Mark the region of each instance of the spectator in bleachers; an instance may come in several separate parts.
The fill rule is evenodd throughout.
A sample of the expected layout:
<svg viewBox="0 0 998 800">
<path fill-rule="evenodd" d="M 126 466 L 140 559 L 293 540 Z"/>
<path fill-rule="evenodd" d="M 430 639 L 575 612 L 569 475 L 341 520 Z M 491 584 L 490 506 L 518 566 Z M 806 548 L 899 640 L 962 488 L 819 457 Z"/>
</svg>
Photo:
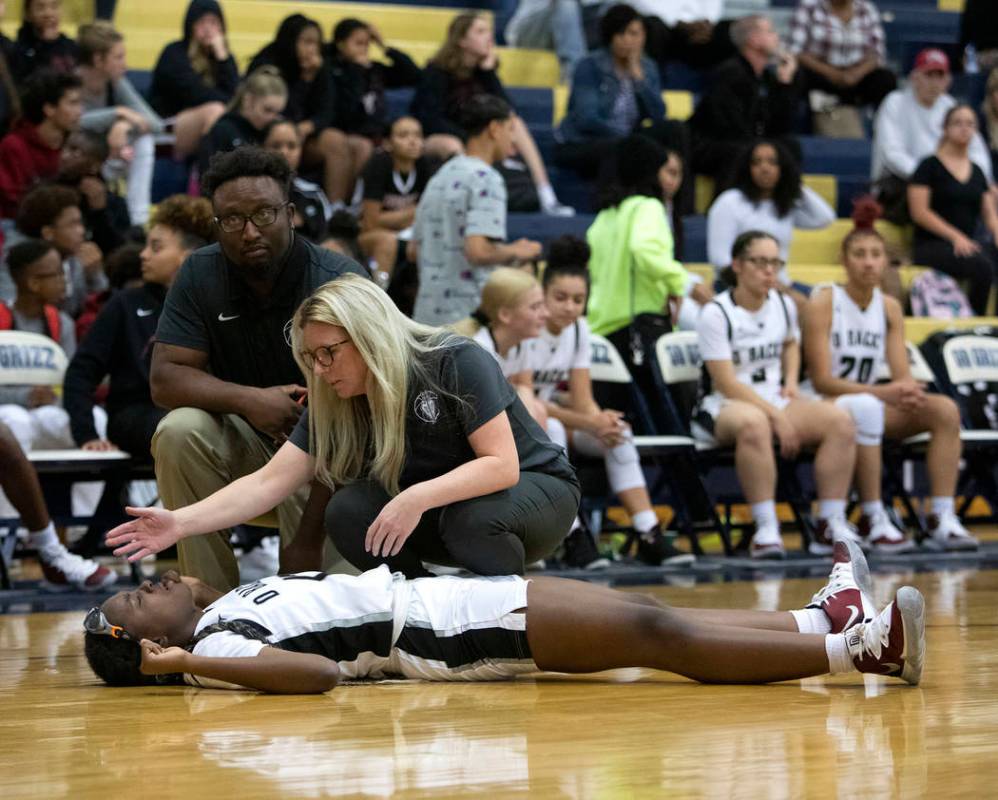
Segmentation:
<svg viewBox="0 0 998 800">
<path fill-rule="evenodd" d="M 79 195 L 74 190 L 58 185 L 40 185 L 27 194 L 21 202 L 17 218 L 17 231 L 27 237 L 40 239 L 52 245 L 60 256 L 66 279 L 66 290 L 59 306 L 74 319 L 82 311 L 88 294 L 106 288 L 108 284 L 103 269 L 103 253 L 93 242 L 86 240 Z"/>
<path fill-rule="evenodd" d="M 98 591 L 115 583 L 117 574 L 96 562 L 71 553 L 59 539 L 46 505 L 37 473 L 17 440 L 7 426 L 0 424 L 0 495 L 10 502 L 28 533 L 28 545 L 37 553 L 43 578 L 43 587 L 50 590 L 63 591 L 73 588 L 84 591 Z"/>
<path fill-rule="evenodd" d="M 819 504 L 817 527 L 809 549 L 815 555 L 830 555 L 836 539 L 861 541 L 846 521 L 846 501 L 853 474 L 856 428 L 848 412 L 832 403 L 799 397 L 800 336 L 796 306 L 778 291 L 777 278 L 782 262 L 778 242 L 768 233 L 748 230 L 736 239 L 730 257 L 734 286 L 703 307 L 697 326 L 700 351 L 711 390 L 700 399 L 694 415 L 694 432 L 722 446 L 734 446 L 735 468 L 743 494 L 750 505 L 756 528 L 750 543 L 751 558 L 780 559 L 785 557 L 774 500 L 777 472 L 773 443 L 775 436 L 782 458 L 793 461 L 801 447 L 815 447 L 813 469 Z"/>
<path fill-rule="evenodd" d="M 582 59 L 575 72 L 566 115 L 557 131 L 555 157 L 558 164 L 575 170 L 587 178 L 596 177 L 612 160 L 618 141 L 634 133 L 649 137 L 680 154 L 684 163 L 689 164 L 689 133 L 682 122 L 665 119 L 666 111 L 657 69 L 651 59 L 644 55 L 645 23 L 632 6 L 621 4 L 608 9 L 600 23 L 602 48 Z"/>
<path fill-rule="evenodd" d="M 995 14 L 992 0 L 964 0 L 960 29 L 960 49 L 965 52 L 968 46 L 973 46 L 976 68 L 982 72 L 989 72 L 998 65 L 998 18 Z M 965 63 L 968 73 L 975 63 Z"/>
<path fill-rule="evenodd" d="M 289 120 L 279 119 L 270 124 L 264 134 L 263 147 L 279 154 L 287 161 L 293 172 L 291 187 L 289 196 L 295 208 L 293 221 L 296 230 L 314 243 L 321 243 L 325 237 L 326 228 L 334 212 L 333 206 L 319 185 L 303 178 L 297 173 L 302 153 L 302 142 L 297 126 Z"/>
<path fill-rule="evenodd" d="M 949 58 L 941 49 L 927 48 L 917 54 L 907 87 L 890 92 L 875 117 L 871 171 L 871 176 L 877 188 L 877 199 L 885 209 L 885 217 L 896 224 L 910 223 L 906 199 L 908 182 L 919 163 L 936 150 L 943 132 L 943 118 L 957 102 L 948 92 L 951 82 Z M 992 160 L 983 138 L 977 133 L 971 141 L 968 154 L 990 182 L 992 176 Z"/>
<path fill-rule="evenodd" d="M 16 51 L 14 43 L 0 30 L 0 138 L 6 135 L 12 122 L 20 116 L 20 100 L 14 73 L 14 66 L 16 62 Z M 0 0 L 0 18 L 4 17 L 6 0 Z"/>
<path fill-rule="evenodd" d="M 19 80 L 23 80 L 43 69 L 51 69 L 62 74 L 72 74 L 77 67 L 79 55 L 76 42 L 60 32 L 61 18 L 61 0 L 24 0 L 24 7 L 22 24 L 18 31 L 15 47 L 14 75 Z"/>
<path fill-rule="evenodd" d="M 291 170 L 284 158 L 250 145 L 215 157 L 202 182 L 215 214 L 218 243 L 191 253 L 178 273 L 164 303 L 152 356 L 150 383 L 154 404 L 172 410 L 162 421 L 152 442 L 158 484 L 165 507 L 174 508 L 196 501 L 267 462 L 294 426 L 301 412 L 301 372 L 285 339 L 285 325 L 297 306 L 319 286 L 347 272 L 361 273 L 360 266 L 293 235 L 289 193 Z M 237 563 L 229 542 L 229 530 L 180 543 L 181 569 L 224 591 L 239 584 Z M 293 537 L 301 519 L 305 497 L 298 492 L 276 510 L 285 542 Z M 317 498 L 318 526 L 328 494 Z M 334 553 L 326 563 L 336 568 Z"/>
<path fill-rule="evenodd" d="M 268 126 L 282 114 L 287 103 L 288 95 L 287 87 L 276 66 L 265 65 L 248 74 L 240 84 L 226 112 L 214 125 L 201 142 L 199 152 L 199 166 L 202 174 L 207 171 L 211 156 L 218 152 L 227 152 L 245 144 L 261 144 Z"/>
<path fill-rule="evenodd" d="M 716 65 L 735 54 L 730 29 L 730 21 L 722 20 L 723 0 L 631 0 L 631 5 L 643 15 L 648 34 L 647 53 L 663 67 L 667 61 L 679 61 L 696 68 L 708 68 Z"/>
<path fill-rule="evenodd" d="M 397 263 L 409 265 L 405 255 L 406 243 L 410 240 L 417 206 L 426 186 L 435 170 L 436 164 L 423 154 L 423 141 L 422 129 L 418 120 L 410 116 L 402 116 L 392 123 L 383 150 L 375 153 L 365 169 L 360 244 L 365 256 L 375 260 L 380 271 L 393 275 Z"/>
<path fill-rule="evenodd" d="M 61 152 L 59 170 L 54 182 L 79 192 L 80 207 L 88 237 L 105 253 L 110 253 L 125 243 L 132 226 L 125 200 L 109 189 L 101 173 L 102 166 L 109 156 L 109 148 L 105 136 L 82 128 L 70 133 Z"/>
<path fill-rule="evenodd" d="M 943 134 L 936 152 L 922 161 L 915 170 L 908 185 L 908 205 L 915 228 L 912 256 L 914 263 L 929 266 L 967 283 L 967 296 L 976 315 L 985 315 L 995 278 L 995 244 L 998 240 L 998 215 L 988 181 L 980 167 L 971 160 L 969 150 L 977 129 L 976 113 L 968 105 L 958 104 L 949 109 L 943 120 Z M 986 230 L 986 239 L 976 240 L 979 229 Z"/>
<path fill-rule="evenodd" d="M 785 291 L 791 284 L 786 265 L 794 229 L 821 229 L 831 224 L 836 218 L 835 212 L 822 197 L 803 183 L 799 165 L 784 145 L 777 141 L 764 140 L 747 147 L 735 167 L 733 186 L 720 194 L 709 209 L 707 217 L 707 242 L 708 260 L 714 265 L 717 275 L 729 264 L 733 245 L 740 234 L 752 230 L 760 230 L 772 236 L 779 246 L 782 265 L 778 272 L 777 281 Z M 795 294 L 795 300 L 802 302 L 804 297 Z"/>
<path fill-rule="evenodd" d="M 109 22 L 99 21 L 80 27 L 78 34 L 83 111 L 80 122 L 81 127 L 106 134 L 111 158 L 123 160 L 127 164 L 126 183 L 126 199 L 132 224 L 143 225 L 148 221 L 155 154 L 154 135 L 164 131 L 164 122 L 139 94 L 126 75 L 125 46 L 123 37 Z"/>
<path fill-rule="evenodd" d="M 498 62 L 491 23 L 488 18 L 477 13 L 466 13 L 457 16 L 450 24 L 446 41 L 423 70 L 421 81 L 410 107 L 412 114 L 420 120 L 426 137 L 425 148 L 428 155 L 443 160 L 463 151 L 462 140 L 465 134 L 460 124 L 460 114 L 470 99 L 483 95 L 495 96 L 513 107 L 497 74 Z M 514 150 L 502 159 L 518 153 L 527 167 L 536 190 L 542 212 L 559 216 L 571 216 L 575 210 L 560 204 L 551 184 L 547 171 L 532 135 L 524 122 L 514 111 L 512 117 Z"/>
<path fill-rule="evenodd" d="M 386 44 L 377 29 L 371 24 L 355 18 L 345 18 L 335 26 L 328 52 L 332 72 L 336 87 L 337 119 L 345 134 L 367 138 L 376 146 L 387 134 L 389 121 L 386 113 L 385 89 L 417 86 L 422 72 L 407 54 Z M 372 42 L 382 50 L 390 63 L 371 60 L 370 49 Z M 361 171 L 364 165 L 359 163 L 363 154 L 358 148 L 356 168 Z"/>
<path fill-rule="evenodd" d="M 519 0 L 515 12 L 508 22 L 504 31 L 506 41 L 509 46 L 534 49 L 554 50 L 560 63 L 562 82 L 569 82 L 577 64 L 587 53 L 586 39 L 580 0 Z"/>
<path fill-rule="evenodd" d="M 137 243 L 128 243 L 114 250 L 106 259 L 105 268 L 108 284 L 106 289 L 91 292 L 86 299 L 83 310 L 75 319 L 76 341 L 82 343 L 100 312 L 114 294 L 122 290 L 142 285 L 142 266 L 141 255 L 144 245 Z"/>
<path fill-rule="evenodd" d="M 83 449 L 101 451 L 121 448 L 140 460 L 150 459 L 150 442 L 160 421 L 167 412 L 153 404 L 149 384 L 150 361 L 153 342 L 165 295 L 181 265 L 193 251 L 205 245 L 215 237 L 211 205 L 206 199 L 177 195 L 160 202 L 155 212 L 145 247 L 141 254 L 143 285 L 117 291 L 111 296 L 73 356 L 64 380 L 64 405 L 69 415 L 73 440 Z M 106 407 L 108 416 L 106 436 L 101 436 L 93 423 L 94 394 L 106 377 L 109 385 Z"/>
<path fill-rule="evenodd" d="M 656 396 L 655 382 L 650 369 L 650 339 L 655 333 L 642 327 L 644 322 L 657 321 L 656 332 L 667 332 L 679 311 L 689 280 L 687 272 L 675 258 L 673 237 L 662 200 L 667 174 L 668 151 L 651 139 L 641 136 L 632 136 L 619 141 L 615 149 L 615 173 L 604 180 L 600 193 L 600 211 L 586 235 L 592 254 L 589 264 L 592 283 L 588 309 L 588 322 L 593 332 L 608 338 L 623 357 L 641 391 L 650 399 Z"/>
<path fill-rule="evenodd" d="M 902 305 L 879 290 L 888 262 L 884 239 L 872 228 L 854 229 L 843 241 L 841 253 L 847 281 L 844 286 L 834 285 L 811 294 L 803 321 L 808 374 L 814 389 L 848 410 L 857 427 L 855 484 L 863 508 L 858 527 L 860 534 L 877 553 L 910 552 L 915 545 L 891 523 L 882 501 L 882 440 L 885 436 L 896 441 L 925 432 L 931 435 L 925 458 L 932 500 L 929 521 L 931 542 L 944 550 L 977 549 L 977 540 L 966 531 L 955 512 L 954 497 L 960 470 L 960 413 L 952 398 L 929 392 L 912 378 L 905 340 Z M 890 381 L 880 382 L 884 367 L 889 370 Z"/>
<path fill-rule="evenodd" d="M 294 13 L 281 22 L 274 41 L 255 55 L 250 65 L 250 72 L 265 64 L 277 66 L 288 88 L 289 96 L 284 115 L 295 123 L 304 143 L 302 161 L 306 167 L 321 167 L 325 193 L 333 204 L 349 204 L 355 180 L 359 172 L 358 162 L 365 161 L 369 151 L 370 143 L 361 137 L 348 137 L 338 126 L 336 115 L 336 88 L 330 67 L 323 55 L 322 31 L 317 21 Z"/>
<path fill-rule="evenodd" d="M 731 166 L 737 162 L 747 142 L 761 138 L 780 139 L 799 156 L 800 147 L 793 135 L 802 89 L 802 83 L 795 56 L 781 49 L 778 35 L 766 15 L 752 15 L 736 21 L 730 29 L 738 54 L 717 67 L 712 73 L 708 90 L 702 94 L 690 122 L 693 144 L 693 166 L 695 172 L 712 176 L 718 189 L 730 176 Z"/>
<path fill-rule="evenodd" d="M 491 165 L 513 153 L 517 118 L 505 100 L 484 92 L 463 102 L 462 125 L 467 137 L 464 153 L 449 160 L 429 181 L 417 207 L 410 249 L 419 266 L 420 286 L 414 309 L 414 319 L 425 324 L 442 325 L 467 317 L 478 305 L 482 289 L 493 267 L 533 260 L 541 254 L 541 244 L 523 238 L 506 245 L 506 191 L 501 176 Z"/>
<path fill-rule="evenodd" d="M 887 95 L 896 88 L 896 77 L 886 66 L 885 36 L 878 9 L 871 0 L 800 0 L 792 18 L 789 46 L 803 70 L 805 85 L 808 90 L 817 90 L 835 96 L 841 103 L 852 106 L 871 106 L 876 108 Z"/>
<path fill-rule="evenodd" d="M 982 103 L 979 116 L 981 123 L 983 135 L 991 159 L 992 169 L 998 158 L 998 66 L 989 73 L 986 83 L 985 93 Z"/>
<path fill-rule="evenodd" d="M 80 79 L 75 76 L 43 70 L 26 80 L 21 100 L 23 117 L 0 142 L 0 220 L 13 220 L 24 195 L 36 181 L 55 177 L 59 169 L 60 152 L 70 132 L 77 127 L 81 114 Z M 4 231 L 9 233 L 10 223 L 4 225 Z"/>
<path fill-rule="evenodd" d="M 511 379 L 514 385 L 525 387 L 542 405 L 547 418 L 546 429 L 552 441 L 579 455 L 604 459 L 609 486 L 629 514 L 633 532 L 622 551 L 626 552 L 634 546 L 639 560 L 652 565 L 691 563 L 694 558 L 673 546 L 674 537 L 664 534 L 651 501 L 631 430 L 620 411 L 600 408 L 593 396 L 590 374 L 591 355 L 589 327 L 584 315 L 588 293 L 590 250 L 585 242 L 569 235 L 550 242 L 543 280 L 544 300 L 548 314 L 540 335 L 525 342 L 526 370 Z M 586 547 L 570 547 L 575 538 L 571 534 L 566 541 L 566 558 L 570 566 L 590 566 L 577 559 L 579 552 L 585 553 Z"/>
<path fill-rule="evenodd" d="M 215 0 L 192 0 L 185 15 L 182 39 L 168 44 L 161 53 L 154 68 L 149 94 L 152 107 L 163 117 L 172 119 L 175 138 L 175 151 L 178 157 L 185 158 L 197 152 L 201 139 L 225 111 L 225 105 L 235 92 L 239 79 L 238 67 L 227 43 L 225 19 L 220 4 Z"/>
</svg>

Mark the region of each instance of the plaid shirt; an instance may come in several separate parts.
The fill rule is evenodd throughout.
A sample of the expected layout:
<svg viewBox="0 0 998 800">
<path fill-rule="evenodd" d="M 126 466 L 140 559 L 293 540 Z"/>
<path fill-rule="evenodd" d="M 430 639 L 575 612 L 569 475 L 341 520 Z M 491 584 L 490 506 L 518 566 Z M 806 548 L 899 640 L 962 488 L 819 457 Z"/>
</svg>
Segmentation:
<svg viewBox="0 0 998 800">
<path fill-rule="evenodd" d="M 871 55 L 875 55 L 881 65 L 885 60 L 885 36 L 878 9 L 868 0 L 853 0 L 853 15 L 849 22 L 845 23 L 831 11 L 828 0 L 800 0 L 793 17 L 790 35 L 790 49 L 794 54 L 806 53 L 829 65 L 840 68 L 853 66 Z"/>
</svg>

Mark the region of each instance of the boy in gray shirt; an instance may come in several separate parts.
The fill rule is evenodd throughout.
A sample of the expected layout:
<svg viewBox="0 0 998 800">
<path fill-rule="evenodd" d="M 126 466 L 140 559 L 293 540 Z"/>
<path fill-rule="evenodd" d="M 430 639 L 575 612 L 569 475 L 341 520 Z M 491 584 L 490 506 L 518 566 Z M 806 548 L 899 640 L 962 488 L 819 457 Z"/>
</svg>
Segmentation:
<svg viewBox="0 0 998 800">
<path fill-rule="evenodd" d="M 534 259 L 541 253 L 541 244 L 524 238 L 506 245 L 506 190 L 502 177 L 491 165 L 513 154 L 512 110 L 504 100 L 490 95 L 479 95 L 469 101 L 461 118 L 467 137 L 465 154 L 449 160 L 429 182 L 417 208 L 412 243 L 419 269 L 420 283 L 413 316 L 416 321 L 432 325 L 444 325 L 468 317 L 478 306 L 482 288 L 494 267 Z"/>
</svg>

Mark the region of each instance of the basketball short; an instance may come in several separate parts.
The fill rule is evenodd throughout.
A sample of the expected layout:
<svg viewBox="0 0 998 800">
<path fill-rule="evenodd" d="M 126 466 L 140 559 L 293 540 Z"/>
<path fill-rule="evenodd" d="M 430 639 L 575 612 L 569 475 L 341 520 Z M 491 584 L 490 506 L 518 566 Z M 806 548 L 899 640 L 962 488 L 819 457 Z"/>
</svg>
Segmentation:
<svg viewBox="0 0 998 800">
<path fill-rule="evenodd" d="M 691 424 L 691 431 L 695 439 L 712 444 L 716 444 L 715 431 L 716 421 L 723 407 L 730 401 L 725 397 L 717 392 L 703 397 L 693 414 Z M 782 395 L 777 395 L 773 397 L 766 397 L 767 402 L 781 410 L 789 404 L 790 400 Z"/>
<path fill-rule="evenodd" d="M 525 613 L 511 613 L 527 607 L 527 581 L 517 576 L 466 578 L 447 576 L 407 581 L 408 603 L 402 629 L 391 652 L 385 672 L 432 681 L 479 681 L 507 679 L 519 674 L 537 671 L 527 640 Z"/>
</svg>

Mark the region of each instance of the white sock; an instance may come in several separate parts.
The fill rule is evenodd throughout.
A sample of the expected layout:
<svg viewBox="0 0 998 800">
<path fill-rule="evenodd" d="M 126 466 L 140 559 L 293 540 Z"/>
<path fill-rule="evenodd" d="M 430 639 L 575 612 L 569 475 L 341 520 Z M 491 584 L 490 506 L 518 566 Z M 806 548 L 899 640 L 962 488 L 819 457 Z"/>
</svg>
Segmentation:
<svg viewBox="0 0 998 800">
<path fill-rule="evenodd" d="M 45 528 L 37 531 L 33 531 L 29 532 L 29 542 L 32 547 L 37 550 L 53 545 L 59 545 L 59 540 L 55 530 L 54 524 L 50 521 Z"/>
<path fill-rule="evenodd" d="M 549 207 L 558 204 L 558 199 L 550 183 L 536 186 L 539 201 L 542 207 Z"/>
<path fill-rule="evenodd" d="M 775 503 L 773 499 L 752 504 L 751 511 L 753 519 L 756 523 L 758 529 L 767 528 L 773 528 L 778 530 L 779 526 Z"/>
<path fill-rule="evenodd" d="M 862 502 L 862 513 L 871 518 L 881 513 L 885 513 L 885 509 L 881 500 Z"/>
<path fill-rule="evenodd" d="M 829 634 L 831 629 L 831 624 L 829 618 L 822 609 L 806 608 L 805 609 L 793 610 L 789 612 L 794 618 L 798 628 L 799 632 L 811 634 Z"/>
<path fill-rule="evenodd" d="M 645 533 L 651 530 L 659 524 L 658 518 L 654 510 L 649 509 L 637 513 L 632 516 L 632 526 L 640 533 Z"/>
<path fill-rule="evenodd" d="M 821 519 L 828 520 L 838 517 L 845 517 L 846 501 L 843 499 L 831 500 L 822 498 L 819 502 L 819 510 L 818 514 Z"/>
<path fill-rule="evenodd" d="M 825 646 L 829 664 L 829 674 L 836 674 L 847 673 L 856 670 L 848 649 L 845 636 L 841 634 L 827 634 L 825 638 Z"/>
<path fill-rule="evenodd" d="M 947 513 L 954 513 L 955 507 L 953 497 L 934 497 L 931 498 L 931 513 L 937 516 L 941 516 Z"/>
</svg>

